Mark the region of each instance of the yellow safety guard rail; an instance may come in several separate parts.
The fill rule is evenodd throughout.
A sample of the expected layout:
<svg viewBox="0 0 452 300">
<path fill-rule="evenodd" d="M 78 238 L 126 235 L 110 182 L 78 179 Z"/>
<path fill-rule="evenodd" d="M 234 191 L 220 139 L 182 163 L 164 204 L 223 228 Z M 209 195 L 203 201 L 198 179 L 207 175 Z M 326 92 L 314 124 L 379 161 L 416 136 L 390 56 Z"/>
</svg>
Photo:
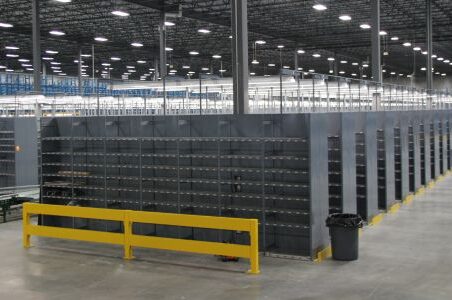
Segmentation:
<svg viewBox="0 0 452 300">
<path fill-rule="evenodd" d="M 251 268 L 248 272 L 252 274 L 259 274 L 258 239 L 258 221 L 254 219 L 233 218 L 179 214 L 96 208 L 29 203 L 24 203 L 23 208 L 23 247 L 29 248 L 31 236 L 37 236 L 112 244 L 124 245 L 124 259 L 133 259 L 133 247 L 139 247 L 178 251 L 245 258 L 250 260 Z M 176 226 L 248 232 L 250 237 L 250 245 L 232 244 L 149 236 L 133 234 L 132 229 L 133 223 L 141 223 L 172 226 Z M 30 223 L 31 215 L 45 215 L 93 219 L 124 222 L 124 233 L 117 233 L 36 225 Z"/>
</svg>

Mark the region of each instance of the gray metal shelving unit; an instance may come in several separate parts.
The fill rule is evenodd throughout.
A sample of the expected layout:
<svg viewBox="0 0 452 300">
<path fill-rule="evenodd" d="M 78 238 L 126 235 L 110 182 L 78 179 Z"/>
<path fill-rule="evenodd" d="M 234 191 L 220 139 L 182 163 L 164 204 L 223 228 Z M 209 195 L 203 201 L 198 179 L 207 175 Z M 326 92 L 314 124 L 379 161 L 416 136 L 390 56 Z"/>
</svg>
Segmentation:
<svg viewBox="0 0 452 300">
<path fill-rule="evenodd" d="M 0 118 L 0 188 L 20 186 L 29 186 L 38 184 L 37 137 L 37 126 L 36 119 L 32 118 Z"/>
<path fill-rule="evenodd" d="M 328 214 L 328 165 L 324 158 L 328 156 L 326 114 L 307 114 L 303 115 L 263 115 L 229 116 L 128 117 L 48 118 L 42 119 L 42 201 L 46 203 L 207 215 L 253 218 L 259 218 L 261 250 L 272 254 L 292 255 L 315 257 L 316 253 L 328 245 L 328 236 L 324 222 Z M 141 234 L 228 242 L 246 239 L 239 233 L 220 234 L 214 231 L 186 228 L 170 228 L 163 226 L 140 225 L 135 229 Z M 42 222 L 51 225 L 94 228 L 107 231 L 122 231 L 120 224 L 112 222 L 102 222 L 46 217 Z"/>
</svg>

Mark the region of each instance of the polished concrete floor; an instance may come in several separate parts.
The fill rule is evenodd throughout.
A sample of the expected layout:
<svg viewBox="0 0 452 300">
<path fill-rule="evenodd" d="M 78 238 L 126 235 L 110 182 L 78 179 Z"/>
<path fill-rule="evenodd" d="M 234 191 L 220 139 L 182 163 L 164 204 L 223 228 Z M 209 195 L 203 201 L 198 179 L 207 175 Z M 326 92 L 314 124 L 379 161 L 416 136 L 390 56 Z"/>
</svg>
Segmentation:
<svg viewBox="0 0 452 300">
<path fill-rule="evenodd" d="M 328 260 L 321 264 L 265 257 L 261 262 L 262 274 L 258 276 L 247 275 L 242 272 L 248 268 L 246 262 L 232 263 L 222 263 L 209 256 L 198 256 L 146 250 L 136 252 L 137 260 L 129 262 L 120 259 L 121 249 L 116 247 L 33 238 L 34 247 L 27 250 L 21 248 L 21 222 L 13 222 L 0 225 L 0 299 L 24 300 L 29 299 L 88 299 L 239 299 L 368 299 L 451 300 L 452 294 L 452 177 L 448 177 L 422 196 L 416 197 L 413 203 L 403 206 L 399 212 L 386 216 L 381 224 L 365 229 L 361 239 L 360 260 L 347 263 Z"/>
</svg>

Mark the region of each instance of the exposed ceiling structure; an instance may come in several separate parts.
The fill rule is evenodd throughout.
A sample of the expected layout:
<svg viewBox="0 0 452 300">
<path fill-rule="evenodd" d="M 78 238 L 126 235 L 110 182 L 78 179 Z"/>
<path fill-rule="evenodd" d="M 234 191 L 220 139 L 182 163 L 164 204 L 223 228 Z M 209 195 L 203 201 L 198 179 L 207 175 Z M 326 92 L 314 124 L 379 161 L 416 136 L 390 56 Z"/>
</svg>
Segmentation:
<svg viewBox="0 0 452 300">
<path fill-rule="evenodd" d="M 71 0 L 41 0 L 40 14 L 41 26 L 42 56 L 51 58 L 44 61 L 48 73 L 76 75 L 78 70 L 75 61 L 81 48 L 87 77 L 92 75 L 92 45 L 95 53 L 94 63 L 96 77 L 109 72 L 113 78 L 121 78 L 125 72 L 130 79 L 151 78 L 159 50 L 159 33 L 158 26 L 163 12 L 182 11 L 182 17 L 171 17 L 166 19 L 174 26 L 167 26 L 168 70 L 174 70 L 176 75 L 183 76 L 192 71 L 195 78 L 200 72 L 230 76 L 231 66 L 231 13 L 230 0 Z M 335 63 L 341 76 L 360 77 L 360 72 L 370 78 L 370 67 L 364 67 L 370 59 L 370 29 L 364 25 L 370 25 L 370 0 L 330 0 L 320 1 L 280 0 L 248 0 L 250 72 L 257 75 L 277 75 L 280 65 L 293 70 L 296 51 L 301 50 L 298 55 L 299 67 L 320 73 L 330 73 Z M 381 0 L 381 30 L 387 34 L 382 36 L 383 61 L 386 76 L 408 76 L 415 68 L 417 76 L 424 76 L 425 72 L 421 70 L 426 65 L 425 24 L 425 0 Z M 31 33 L 31 0 L 0 0 L 0 64 L 12 70 L 31 73 L 32 50 Z M 434 63 L 436 75 L 452 73 L 452 15 L 452 0 L 432 0 L 433 5 Z M 320 3 L 326 6 L 327 10 L 317 10 L 312 7 Z M 53 30 L 63 31 L 66 35 L 60 36 L 49 34 Z M 123 17 L 112 14 L 115 10 L 129 13 Z M 105 38 L 109 41 L 95 41 L 96 37 Z M 189 51 L 197 51 L 199 55 L 191 55 Z M 111 57 L 117 57 L 121 59 L 112 62 Z M 10 23 L 13 27 L 1 26 Z"/>
</svg>

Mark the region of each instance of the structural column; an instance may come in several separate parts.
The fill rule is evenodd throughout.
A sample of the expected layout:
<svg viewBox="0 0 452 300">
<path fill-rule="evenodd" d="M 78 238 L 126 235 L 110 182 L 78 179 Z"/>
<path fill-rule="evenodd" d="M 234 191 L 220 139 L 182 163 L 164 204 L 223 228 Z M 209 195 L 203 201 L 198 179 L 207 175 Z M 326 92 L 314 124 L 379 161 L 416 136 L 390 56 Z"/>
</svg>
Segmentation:
<svg viewBox="0 0 452 300">
<path fill-rule="evenodd" d="M 381 55 L 380 30 L 380 0 L 371 0 L 371 14 L 372 18 L 371 31 L 372 58 L 372 73 L 373 81 L 380 83 L 382 83 Z"/>
<path fill-rule="evenodd" d="M 40 0 L 32 0 L 32 33 L 33 53 L 33 57 L 34 91 L 37 93 L 41 93 L 42 89 L 41 84 L 41 55 L 40 32 L 40 18 L 39 13 L 40 11 L 39 6 Z"/>
<path fill-rule="evenodd" d="M 249 112 L 248 85 L 249 76 L 248 57 L 248 31 L 247 8 L 247 0 L 231 0 L 232 16 L 233 43 L 232 47 L 233 51 L 233 66 L 234 104 L 234 114 L 245 114 Z"/>
<path fill-rule="evenodd" d="M 427 33 L 426 31 L 427 39 L 427 49 L 428 53 L 427 58 L 427 90 L 430 90 L 429 91 L 433 89 L 433 74 L 432 70 L 433 66 L 432 59 L 433 51 L 432 40 L 433 42 L 432 31 L 432 19 L 431 4 L 431 0 L 426 0 L 426 9 Z"/>
</svg>

